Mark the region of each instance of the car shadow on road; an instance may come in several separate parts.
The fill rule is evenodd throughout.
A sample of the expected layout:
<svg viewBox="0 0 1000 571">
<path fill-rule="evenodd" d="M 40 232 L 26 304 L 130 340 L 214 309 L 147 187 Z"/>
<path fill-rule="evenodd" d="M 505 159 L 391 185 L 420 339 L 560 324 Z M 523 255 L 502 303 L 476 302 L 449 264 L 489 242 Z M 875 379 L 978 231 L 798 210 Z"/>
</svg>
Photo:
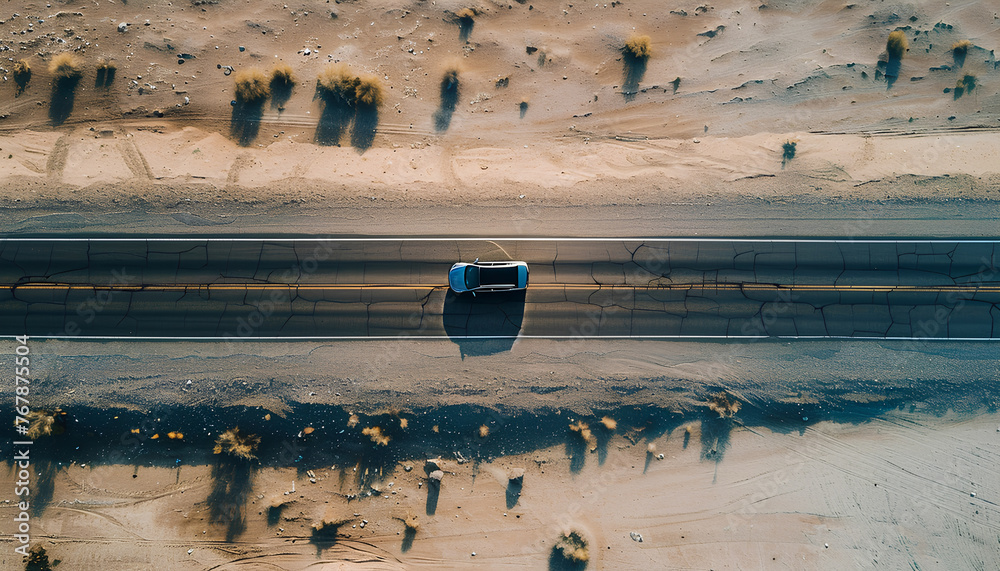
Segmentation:
<svg viewBox="0 0 1000 571">
<path fill-rule="evenodd" d="M 481 293 L 474 297 L 469 293 L 458 295 L 451 291 L 447 293 L 444 304 L 443 321 L 445 333 L 459 346 L 463 360 L 466 356 L 483 356 L 509 351 L 520 332 L 523 323 L 525 300 L 525 290 L 514 292 Z"/>
</svg>

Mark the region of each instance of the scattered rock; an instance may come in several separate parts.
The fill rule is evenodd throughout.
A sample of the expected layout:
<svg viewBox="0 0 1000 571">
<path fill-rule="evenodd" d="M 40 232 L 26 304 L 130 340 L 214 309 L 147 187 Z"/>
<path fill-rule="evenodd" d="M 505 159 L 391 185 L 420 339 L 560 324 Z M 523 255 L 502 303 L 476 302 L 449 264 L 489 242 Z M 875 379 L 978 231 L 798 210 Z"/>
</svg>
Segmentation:
<svg viewBox="0 0 1000 571">
<path fill-rule="evenodd" d="M 643 542 L 643 540 L 642 535 L 637 532 L 633 531 L 634 532 L 630 532 L 630 536 L 633 541 L 639 542 Z"/>
<path fill-rule="evenodd" d="M 119 23 L 117 27 L 118 31 L 122 33 L 126 32 L 128 28 L 128 24 L 124 22 L 120 23 Z"/>
</svg>

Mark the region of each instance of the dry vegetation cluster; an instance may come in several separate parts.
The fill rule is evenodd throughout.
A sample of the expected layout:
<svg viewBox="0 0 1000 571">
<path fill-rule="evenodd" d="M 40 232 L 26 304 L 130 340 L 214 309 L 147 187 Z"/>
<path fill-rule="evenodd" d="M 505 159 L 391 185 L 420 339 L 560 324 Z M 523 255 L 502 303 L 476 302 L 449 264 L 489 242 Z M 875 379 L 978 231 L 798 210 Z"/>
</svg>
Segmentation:
<svg viewBox="0 0 1000 571">
<path fill-rule="evenodd" d="M 628 39 L 625 43 L 623 51 L 627 56 L 637 60 L 645 60 L 651 57 L 652 53 L 651 46 L 651 38 L 647 35 L 634 35 Z"/>
<path fill-rule="evenodd" d="M 908 41 L 903 30 L 897 30 L 890 33 L 888 37 L 886 49 L 890 59 L 902 59 L 903 56 L 908 49 Z"/>
<path fill-rule="evenodd" d="M 590 555 L 587 542 L 580 532 L 574 530 L 563 534 L 556 544 L 555 548 L 567 562 L 574 563 L 584 563 L 589 561 Z"/>
<path fill-rule="evenodd" d="M 224 432 L 217 437 L 213 452 L 215 454 L 225 454 L 234 458 L 245 460 L 252 460 L 256 459 L 256 450 L 260 443 L 261 438 L 256 435 L 243 433 L 237 426 Z"/>
<path fill-rule="evenodd" d="M 380 107 L 384 102 L 385 94 L 381 83 L 378 78 L 373 75 L 356 75 L 346 64 L 338 63 L 327 66 L 318 76 L 316 88 L 319 95 L 328 101 L 338 102 L 350 107 L 360 106 L 369 107 Z"/>
</svg>

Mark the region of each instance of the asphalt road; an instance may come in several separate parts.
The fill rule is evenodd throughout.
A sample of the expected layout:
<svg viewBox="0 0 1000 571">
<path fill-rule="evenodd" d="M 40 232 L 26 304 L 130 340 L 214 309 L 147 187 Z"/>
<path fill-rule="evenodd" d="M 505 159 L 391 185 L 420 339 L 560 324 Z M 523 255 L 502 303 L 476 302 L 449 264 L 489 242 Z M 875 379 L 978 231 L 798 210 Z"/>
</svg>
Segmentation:
<svg viewBox="0 0 1000 571">
<path fill-rule="evenodd" d="M 0 241 L 0 334 L 45 337 L 333 338 L 425 336 L 453 338 L 492 337 L 512 341 L 517 337 L 748 337 L 771 336 L 906 338 L 1000 338 L 1000 241 L 679 240 L 448 239 L 269 240 L 197 239 L 72 240 L 10 239 Z M 518 259 L 529 262 L 531 284 L 526 292 L 457 297 L 445 287 L 449 265 L 479 257 L 484 260 Z"/>
</svg>

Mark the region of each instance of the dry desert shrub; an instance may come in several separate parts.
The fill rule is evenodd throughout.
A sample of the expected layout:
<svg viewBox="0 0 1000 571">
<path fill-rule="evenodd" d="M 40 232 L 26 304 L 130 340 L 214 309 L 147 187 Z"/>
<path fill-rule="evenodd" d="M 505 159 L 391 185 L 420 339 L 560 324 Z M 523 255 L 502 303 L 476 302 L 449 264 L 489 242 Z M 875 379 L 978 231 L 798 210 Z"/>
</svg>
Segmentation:
<svg viewBox="0 0 1000 571">
<path fill-rule="evenodd" d="M 485 438 L 489 435 L 490 431 L 489 427 L 485 424 L 480 426 L 478 430 L 478 434 L 480 438 Z"/>
<path fill-rule="evenodd" d="M 972 42 L 968 40 L 962 40 L 953 44 L 951 50 L 953 54 L 956 58 L 966 56 L 970 48 L 974 47 L 973 46 Z"/>
<path fill-rule="evenodd" d="M 609 416 L 604 416 L 600 421 L 607 431 L 614 431 L 617 427 L 617 421 Z"/>
<path fill-rule="evenodd" d="M 352 107 L 356 102 L 357 90 L 360 78 L 353 74 L 348 66 L 342 63 L 336 63 L 328 66 L 321 71 L 317 79 L 317 92 L 325 99 L 339 102 Z"/>
<path fill-rule="evenodd" d="M 28 440 L 35 440 L 45 436 L 59 435 L 65 432 L 65 427 L 63 423 L 63 417 L 67 414 L 57 407 L 54 411 L 51 411 L 38 409 L 30 411 L 25 418 L 29 423 L 27 434 Z"/>
<path fill-rule="evenodd" d="M 276 65 L 271 71 L 270 78 L 270 84 L 273 86 L 289 86 L 293 85 L 295 81 L 295 77 L 292 69 L 289 65 L 281 63 Z"/>
<path fill-rule="evenodd" d="M 564 533 L 555 545 L 555 549 L 561 552 L 563 558 L 567 561 L 573 563 L 583 563 L 589 561 L 588 543 L 578 531 L 571 531 L 568 533 Z"/>
<path fill-rule="evenodd" d="M 216 439 L 216 443 L 213 449 L 213 454 L 226 454 L 235 458 L 247 460 L 251 460 L 256 458 L 255 452 L 261 440 L 259 436 L 251 434 L 243 434 L 237 426 L 224 432 Z"/>
<path fill-rule="evenodd" d="M 651 55 L 651 38 L 647 35 L 634 35 L 625 42 L 623 50 L 624 56 L 637 60 L 647 60 Z"/>
<path fill-rule="evenodd" d="M 420 524 L 417 516 L 411 513 L 410 512 L 403 520 L 405 526 L 407 530 L 415 532 L 419 529 Z"/>
<path fill-rule="evenodd" d="M 238 102 L 245 104 L 257 104 L 261 103 L 269 97 L 270 93 L 269 83 L 264 73 L 258 69 L 254 68 L 237 72 L 234 78 L 235 84 L 235 97 Z"/>
<path fill-rule="evenodd" d="M 585 442 L 589 451 L 594 451 L 597 447 L 597 440 L 590 428 L 588 424 L 582 421 L 578 421 L 569 425 L 571 431 L 578 434 L 581 439 Z"/>
<path fill-rule="evenodd" d="M 977 85 L 977 77 L 972 74 L 965 74 L 963 77 L 957 80 L 954 90 L 954 98 L 957 99 L 961 97 L 965 94 L 970 93 L 974 90 Z"/>
<path fill-rule="evenodd" d="M 22 94 L 31 78 L 32 72 L 30 66 L 26 60 L 22 59 L 14 62 L 12 69 L 12 75 L 16 85 L 16 96 Z"/>
<path fill-rule="evenodd" d="M 271 107 L 280 111 L 284 110 L 284 106 L 290 98 L 296 81 L 292 68 L 288 65 L 283 63 L 278 63 L 272 69 L 270 73 L 269 86 L 271 94 Z"/>
<path fill-rule="evenodd" d="M 477 14 L 476 10 L 471 8 L 466 8 L 459 11 L 455 14 L 456 22 L 458 23 L 460 32 L 459 37 L 460 41 L 468 41 L 475 23 L 474 19 Z"/>
<path fill-rule="evenodd" d="M 355 97 L 358 105 L 370 107 L 380 107 L 384 102 L 384 90 L 378 78 L 372 75 L 366 75 L 356 78 Z"/>
<path fill-rule="evenodd" d="M 732 418 L 739 410 L 741 406 L 741 402 L 735 399 L 730 399 L 730 395 L 724 391 L 710 396 L 708 403 L 709 409 L 719 414 L 720 418 Z"/>
<path fill-rule="evenodd" d="M 49 63 L 48 69 L 56 81 L 67 80 L 74 80 L 79 79 L 82 75 L 82 66 L 79 59 L 75 55 L 68 53 L 63 53 L 55 56 Z"/>
<path fill-rule="evenodd" d="M 362 430 L 362 434 L 369 437 L 375 445 L 387 446 L 390 441 L 389 435 L 385 434 L 379 425 L 372 427 L 367 427 Z"/>
<path fill-rule="evenodd" d="M 39 544 L 35 544 L 30 548 L 29 553 L 25 561 L 25 571 L 51 571 L 51 567 L 49 558 L 44 547 Z"/>
<path fill-rule="evenodd" d="M 908 43 L 905 34 L 902 30 L 896 30 L 889 34 L 886 47 L 887 52 L 890 59 L 901 59 L 908 48 Z"/>
</svg>

